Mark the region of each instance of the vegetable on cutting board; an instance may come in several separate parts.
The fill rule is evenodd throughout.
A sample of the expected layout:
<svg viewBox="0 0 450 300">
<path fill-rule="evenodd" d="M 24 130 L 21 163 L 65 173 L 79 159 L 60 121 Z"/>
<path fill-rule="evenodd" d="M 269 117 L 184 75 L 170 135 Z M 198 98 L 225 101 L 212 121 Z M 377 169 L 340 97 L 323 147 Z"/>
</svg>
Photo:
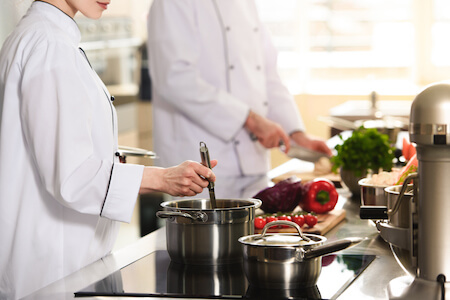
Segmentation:
<svg viewBox="0 0 450 300">
<path fill-rule="evenodd" d="M 323 178 L 318 178 L 306 183 L 303 187 L 303 193 L 302 198 L 299 203 L 299 206 L 305 211 L 320 214 L 333 210 L 337 203 L 339 196 L 334 184 L 330 180 Z"/>
<path fill-rule="evenodd" d="M 266 213 L 287 212 L 291 212 L 297 207 L 299 202 L 302 195 L 301 191 L 302 187 L 301 181 L 295 177 L 291 177 L 277 183 L 273 187 L 269 187 L 263 190 L 256 194 L 253 198 L 260 199 L 262 202 L 261 209 Z"/>
<path fill-rule="evenodd" d="M 282 213 L 267 215 L 257 216 L 254 221 L 254 225 L 255 229 L 262 229 L 267 223 L 279 220 L 284 220 L 293 222 L 297 224 L 302 228 L 305 223 L 310 228 L 314 227 L 318 222 L 318 218 L 315 214 L 306 212 L 294 213 L 285 213 L 287 214 Z M 284 225 L 280 227 L 288 227 L 290 226 Z"/>
</svg>

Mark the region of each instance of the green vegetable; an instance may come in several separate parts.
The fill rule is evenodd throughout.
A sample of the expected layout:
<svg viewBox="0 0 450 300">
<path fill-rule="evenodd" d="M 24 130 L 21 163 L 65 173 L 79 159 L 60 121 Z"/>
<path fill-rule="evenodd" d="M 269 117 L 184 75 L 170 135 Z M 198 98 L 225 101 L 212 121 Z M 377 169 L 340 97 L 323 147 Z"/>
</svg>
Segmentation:
<svg viewBox="0 0 450 300">
<path fill-rule="evenodd" d="M 363 175 L 364 172 L 371 170 L 376 174 L 381 169 L 387 171 L 391 171 L 393 164 L 393 160 L 395 156 L 394 151 L 395 150 L 390 144 L 388 135 L 382 134 L 375 128 L 364 128 L 362 125 L 361 127 L 353 131 L 352 135 L 347 139 L 344 140 L 341 135 L 340 137 L 344 142 L 340 145 L 336 145 L 337 154 L 331 158 L 332 166 L 332 171 L 336 173 L 340 168 L 351 171 L 358 177 Z"/>
</svg>

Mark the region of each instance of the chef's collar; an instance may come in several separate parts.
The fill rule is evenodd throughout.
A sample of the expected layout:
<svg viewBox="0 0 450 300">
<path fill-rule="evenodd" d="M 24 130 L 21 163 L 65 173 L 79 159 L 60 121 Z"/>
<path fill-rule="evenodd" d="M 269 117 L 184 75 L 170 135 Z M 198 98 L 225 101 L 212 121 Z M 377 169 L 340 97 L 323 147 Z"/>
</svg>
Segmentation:
<svg viewBox="0 0 450 300">
<path fill-rule="evenodd" d="M 81 39 L 81 34 L 77 24 L 74 19 L 61 10 L 55 6 L 49 3 L 44 1 L 37 0 L 33 2 L 30 11 L 36 10 L 39 14 L 47 16 L 50 21 L 55 24 L 55 26 L 59 27 L 70 36 L 71 39 L 77 47 Z"/>
</svg>

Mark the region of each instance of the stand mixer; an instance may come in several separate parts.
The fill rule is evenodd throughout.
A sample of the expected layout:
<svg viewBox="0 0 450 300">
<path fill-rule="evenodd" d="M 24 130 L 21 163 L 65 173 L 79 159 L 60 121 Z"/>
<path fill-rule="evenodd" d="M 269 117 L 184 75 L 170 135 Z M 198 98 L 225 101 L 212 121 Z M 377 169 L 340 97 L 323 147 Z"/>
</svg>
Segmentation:
<svg viewBox="0 0 450 300">
<path fill-rule="evenodd" d="M 389 282 L 388 291 L 389 299 L 450 299 L 450 182 L 450 119 L 450 83 L 438 83 L 429 86 L 416 96 L 411 108 L 409 134 L 411 142 L 416 143 L 418 166 L 418 185 L 413 196 L 414 200 L 410 202 L 410 228 L 400 228 L 387 224 L 379 223 L 380 235 L 389 242 L 398 262 L 402 264 L 394 250 L 398 240 L 406 240 L 411 242 L 400 246 L 406 249 L 411 259 L 406 267 L 403 260 L 403 266 L 412 276 L 399 277 Z M 389 220 L 392 216 L 392 211 L 388 211 Z M 399 196 L 398 201 L 402 201 Z"/>
</svg>

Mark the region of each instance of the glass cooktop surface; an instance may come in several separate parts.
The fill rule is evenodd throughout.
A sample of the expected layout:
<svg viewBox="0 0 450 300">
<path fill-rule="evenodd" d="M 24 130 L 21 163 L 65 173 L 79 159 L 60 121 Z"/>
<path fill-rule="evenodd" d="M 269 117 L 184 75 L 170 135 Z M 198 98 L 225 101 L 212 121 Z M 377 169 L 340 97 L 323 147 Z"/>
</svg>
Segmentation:
<svg viewBox="0 0 450 300">
<path fill-rule="evenodd" d="M 114 296 L 141 297 L 227 299 L 336 299 L 376 257 L 372 255 L 353 255 L 339 254 L 329 255 L 322 258 L 322 270 L 316 286 L 308 288 L 284 290 L 266 289 L 259 288 L 249 285 L 245 275 L 242 263 L 217 266 L 184 265 L 172 262 L 167 251 L 155 251 L 97 282 L 75 293 L 76 297 Z"/>
</svg>

